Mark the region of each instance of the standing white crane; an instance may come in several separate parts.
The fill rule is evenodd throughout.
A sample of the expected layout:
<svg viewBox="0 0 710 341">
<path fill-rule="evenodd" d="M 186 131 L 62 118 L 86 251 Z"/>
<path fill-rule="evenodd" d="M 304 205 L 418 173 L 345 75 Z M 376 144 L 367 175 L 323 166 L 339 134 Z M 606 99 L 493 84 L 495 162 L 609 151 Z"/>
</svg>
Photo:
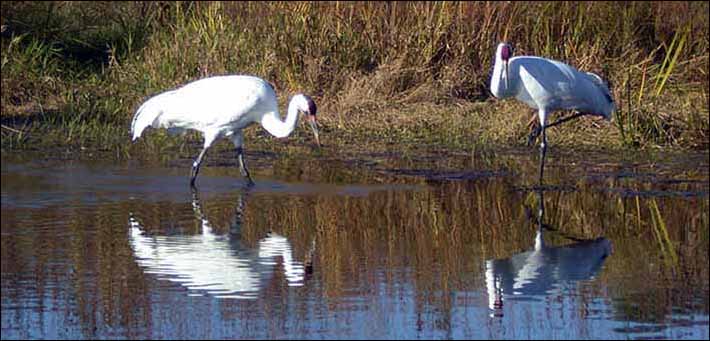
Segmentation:
<svg viewBox="0 0 710 341">
<path fill-rule="evenodd" d="M 505 43 L 500 43 L 496 51 L 494 68 L 490 85 L 491 91 L 496 98 L 503 98 L 514 97 L 532 108 L 537 109 L 540 126 L 530 137 L 530 141 L 542 133 L 541 150 L 541 162 L 543 162 L 547 143 L 545 129 L 581 116 L 588 115 L 601 116 L 610 121 L 615 105 L 607 85 L 599 76 L 593 73 L 579 71 L 573 67 L 557 61 L 534 56 L 522 56 L 512 57 L 512 49 L 510 45 Z M 559 110 L 576 110 L 576 114 L 547 125 L 547 117 L 551 112 Z"/>
<path fill-rule="evenodd" d="M 192 167 L 190 185 L 194 185 L 203 158 L 208 148 L 219 138 L 229 137 L 235 146 L 242 175 L 248 179 L 249 183 L 253 183 L 243 159 L 243 138 L 242 129 L 254 123 L 260 123 L 264 129 L 274 136 L 279 138 L 287 136 L 295 129 L 300 111 L 305 113 L 315 137 L 316 143 L 320 145 L 316 121 L 316 105 L 310 97 L 302 94 L 295 94 L 289 103 L 286 120 L 282 122 L 278 109 L 277 97 L 271 85 L 262 79 L 253 76 L 237 75 L 211 77 L 195 81 L 174 90 L 164 92 L 151 98 L 141 105 L 132 120 L 131 131 L 133 141 L 140 137 L 146 127 L 167 128 L 170 133 L 178 133 L 188 129 L 200 131 L 204 137 L 204 145 Z"/>
</svg>

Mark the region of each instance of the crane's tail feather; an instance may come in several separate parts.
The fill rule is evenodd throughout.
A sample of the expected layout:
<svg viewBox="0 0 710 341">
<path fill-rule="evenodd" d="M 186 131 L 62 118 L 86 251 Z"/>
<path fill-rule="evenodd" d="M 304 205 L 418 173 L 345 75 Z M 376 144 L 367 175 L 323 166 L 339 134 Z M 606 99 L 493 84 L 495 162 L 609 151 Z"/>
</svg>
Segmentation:
<svg viewBox="0 0 710 341">
<path fill-rule="evenodd" d="M 142 104 L 136 112 L 132 120 L 131 127 L 132 142 L 141 136 L 142 133 L 148 126 L 157 127 L 158 118 L 163 112 L 165 108 L 165 103 L 168 98 L 176 92 L 174 91 L 170 91 L 154 96 Z"/>
</svg>

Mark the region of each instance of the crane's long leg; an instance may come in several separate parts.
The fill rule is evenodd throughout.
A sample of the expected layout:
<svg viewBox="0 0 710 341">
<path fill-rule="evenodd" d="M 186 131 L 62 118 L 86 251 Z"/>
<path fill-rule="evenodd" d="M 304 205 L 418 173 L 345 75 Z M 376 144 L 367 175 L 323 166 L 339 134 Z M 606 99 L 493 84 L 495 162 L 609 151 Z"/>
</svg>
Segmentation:
<svg viewBox="0 0 710 341">
<path fill-rule="evenodd" d="M 542 139 L 540 147 L 540 158 L 539 181 L 541 185 L 543 181 L 544 166 L 546 150 L 547 146 L 546 135 L 546 113 L 542 108 L 539 112 L 540 123 Z"/>
<path fill-rule="evenodd" d="M 542 128 L 542 137 L 543 141 L 541 142 L 540 149 L 540 157 L 539 178 L 539 183 L 542 184 L 543 182 L 543 177 L 545 160 L 546 150 L 546 137 L 545 130 L 546 129 Z"/>
<path fill-rule="evenodd" d="M 243 149 L 244 148 L 241 147 L 237 148 L 237 153 L 240 166 L 241 174 L 249 180 L 249 182 L 253 184 L 253 181 L 246 166 L 245 162 L 243 158 Z"/>
<path fill-rule="evenodd" d="M 243 157 L 243 136 L 241 133 L 233 134 L 232 140 L 235 146 L 238 160 L 239 161 L 240 169 L 242 176 L 246 177 L 249 185 L 253 185 L 254 183 L 250 175 Z"/>
<path fill-rule="evenodd" d="M 529 134 L 527 144 L 528 146 L 532 146 L 532 145 L 536 138 L 540 135 L 541 129 L 539 126 L 536 126 L 533 131 Z"/>
<path fill-rule="evenodd" d="M 202 150 L 195 161 L 194 160 L 191 172 L 191 178 L 190 183 L 191 187 L 194 187 L 196 178 L 199 172 L 200 166 L 202 162 L 202 160 L 207 150 L 207 147 L 206 147 L 202 149 Z"/>
<path fill-rule="evenodd" d="M 191 178 L 190 183 L 191 187 L 195 187 L 195 181 L 197 176 L 199 172 L 200 166 L 207 150 L 209 148 L 216 138 L 216 136 L 211 134 L 205 134 L 204 138 L 205 138 L 202 151 L 200 153 L 197 158 L 193 163 L 191 174 Z"/>
<path fill-rule="evenodd" d="M 553 123 L 546 125 L 545 128 L 549 128 L 560 124 L 568 121 L 582 116 L 589 115 L 588 113 L 583 113 L 579 112 L 564 118 L 559 119 Z M 532 142 L 539 136 L 541 132 L 541 128 L 540 127 L 536 127 L 531 133 L 528 138 L 528 146 L 532 145 Z"/>
</svg>

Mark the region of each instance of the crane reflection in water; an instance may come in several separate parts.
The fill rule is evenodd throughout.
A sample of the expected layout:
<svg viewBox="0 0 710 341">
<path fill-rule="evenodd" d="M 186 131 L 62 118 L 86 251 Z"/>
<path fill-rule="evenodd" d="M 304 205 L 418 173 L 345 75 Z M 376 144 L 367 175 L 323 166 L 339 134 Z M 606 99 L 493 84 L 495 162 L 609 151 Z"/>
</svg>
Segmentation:
<svg viewBox="0 0 710 341">
<path fill-rule="evenodd" d="M 192 197 L 192 207 L 201 227 L 201 233 L 194 235 L 147 235 L 138 219 L 132 213 L 129 218 L 130 229 L 129 240 L 137 262 L 148 274 L 156 274 L 158 278 L 180 283 L 194 294 L 208 294 L 220 298 L 254 299 L 258 297 L 259 290 L 271 279 L 280 259 L 287 284 L 292 287 L 302 286 L 312 271 L 312 257 L 315 246 L 315 238 L 311 244 L 311 250 L 307 253 L 305 262 L 294 260 L 291 244 L 287 238 L 278 234 L 271 232 L 259 240 L 257 247 L 250 247 L 244 244 L 241 239 L 242 219 L 249 187 L 239 193 L 232 222 L 228 234 L 224 235 L 215 234 L 213 227 L 202 209 L 197 190 L 193 186 Z"/>
<path fill-rule="evenodd" d="M 544 223 L 544 190 L 541 186 L 535 190 L 538 196 L 537 229 L 532 250 L 515 254 L 505 259 L 486 260 L 485 265 L 485 277 L 491 316 L 502 317 L 505 300 L 519 297 L 548 296 L 559 290 L 562 286 L 593 279 L 599 271 L 606 259 L 612 252 L 612 244 L 610 240 L 602 237 L 595 239 L 580 239 L 563 235 L 567 239 L 573 240 L 573 243 L 562 246 L 554 246 L 546 245 L 543 239 L 543 232 L 547 232 L 563 234 Z"/>
</svg>

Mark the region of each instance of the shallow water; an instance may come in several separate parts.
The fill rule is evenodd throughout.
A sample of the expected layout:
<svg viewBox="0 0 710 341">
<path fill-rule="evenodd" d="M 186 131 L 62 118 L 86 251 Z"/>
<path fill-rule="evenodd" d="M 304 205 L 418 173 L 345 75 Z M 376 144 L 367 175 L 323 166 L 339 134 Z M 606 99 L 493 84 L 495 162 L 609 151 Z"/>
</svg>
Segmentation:
<svg viewBox="0 0 710 341">
<path fill-rule="evenodd" d="M 228 154 L 209 161 L 201 172 L 196 193 L 188 188 L 189 158 L 155 166 L 146 162 L 80 161 L 2 154 L 2 338 L 88 339 L 99 338 L 425 338 L 551 338 L 655 338 L 708 339 L 708 259 L 708 154 L 659 156 L 646 160 L 635 157 L 551 152 L 542 186 L 537 183 L 536 160 L 528 150 L 479 155 L 428 153 L 412 158 L 386 153 L 346 158 L 293 159 L 270 155 L 246 154 L 257 185 L 247 188 Z"/>
</svg>

